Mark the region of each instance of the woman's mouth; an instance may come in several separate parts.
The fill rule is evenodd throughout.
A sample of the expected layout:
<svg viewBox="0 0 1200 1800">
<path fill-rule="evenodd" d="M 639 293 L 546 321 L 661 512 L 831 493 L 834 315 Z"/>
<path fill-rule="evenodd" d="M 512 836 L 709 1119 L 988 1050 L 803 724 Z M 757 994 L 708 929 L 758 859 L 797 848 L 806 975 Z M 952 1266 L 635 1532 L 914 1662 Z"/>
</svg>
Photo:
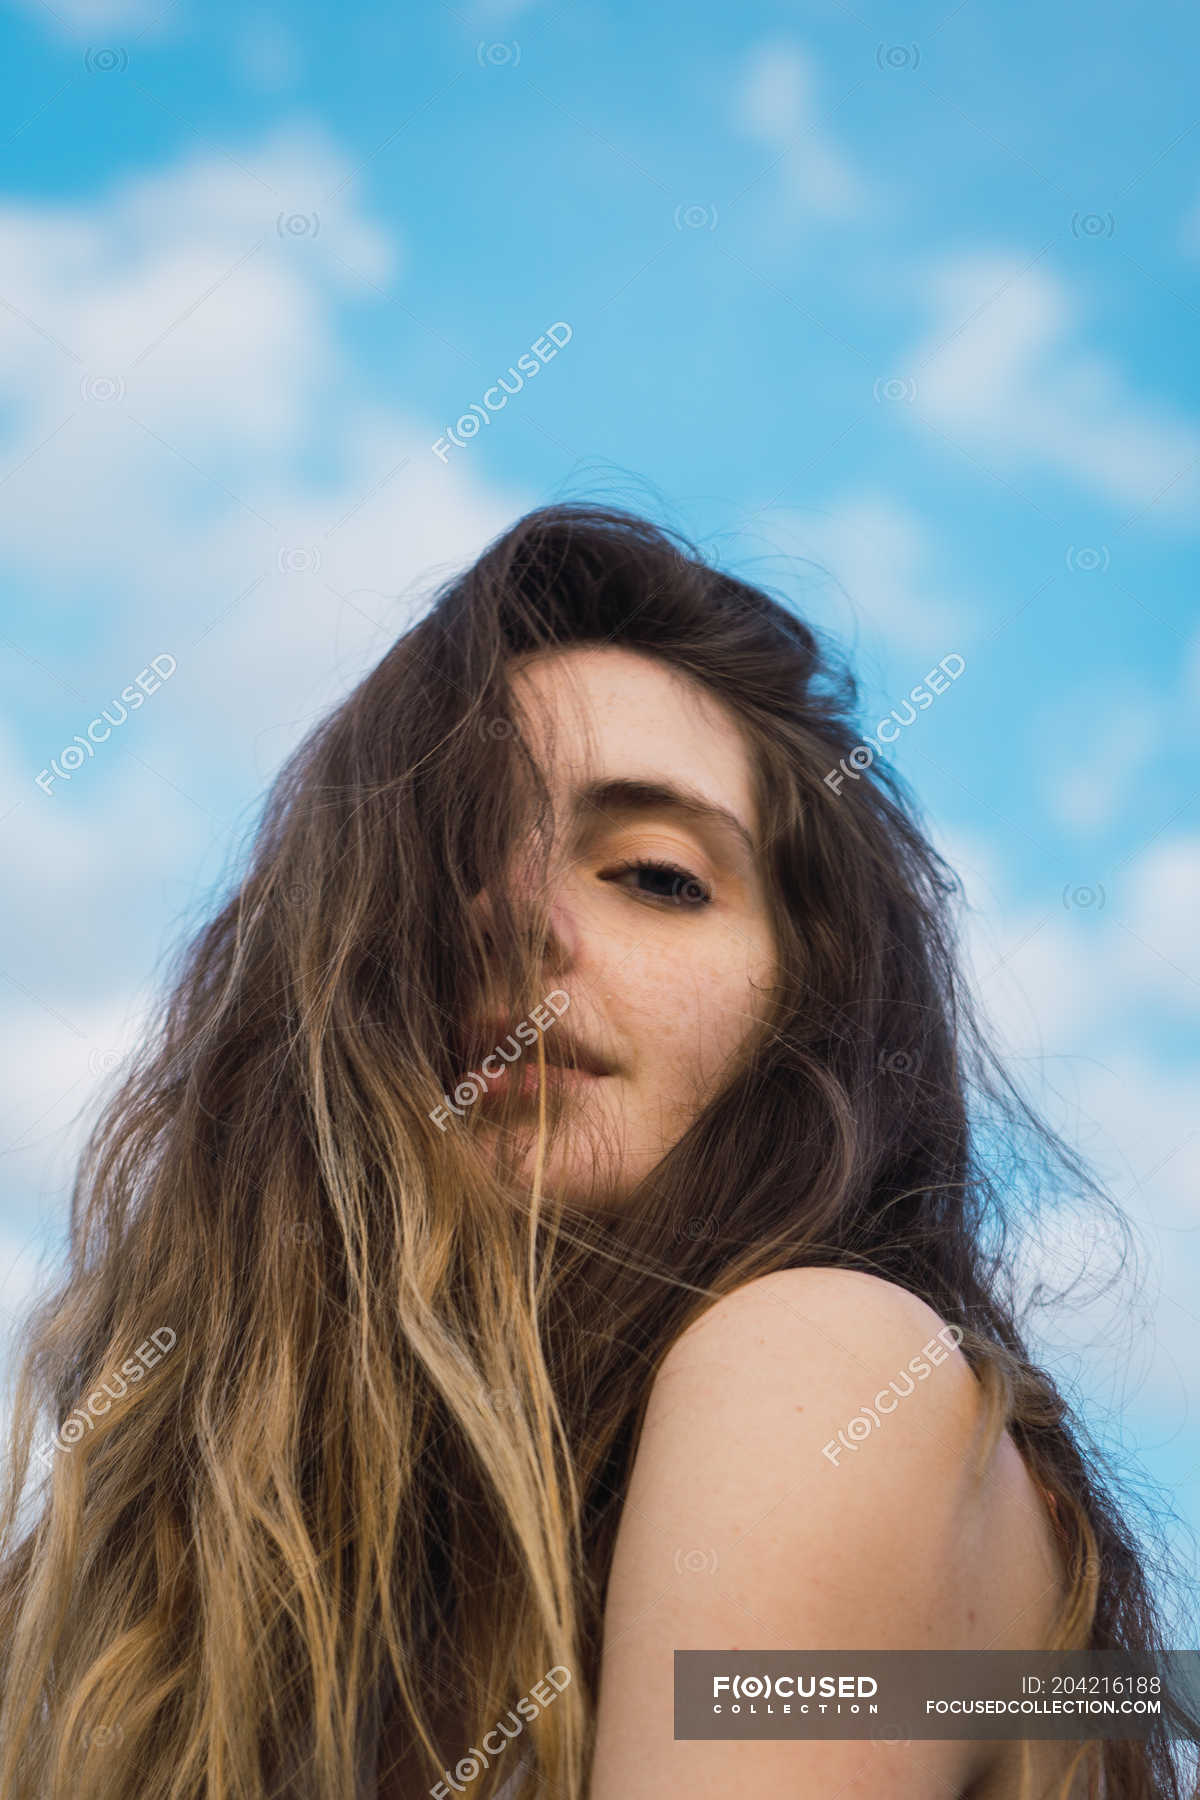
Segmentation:
<svg viewBox="0 0 1200 1800">
<path fill-rule="evenodd" d="M 498 1021 L 491 1021 L 478 1033 L 477 1042 L 495 1045 L 489 1054 L 477 1056 L 472 1063 L 471 1081 L 483 1090 L 477 1097 L 484 1108 L 504 1102 L 524 1108 L 537 1104 L 539 1093 L 539 1053 L 543 1054 L 546 1097 L 558 1098 L 581 1095 L 614 1071 L 609 1061 L 561 1030 L 520 1045 L 521 1054 L 513 1054 L 518 1048 L 517 1038 Z"/>
<path fill-rule="evenodd" d="M 539 1069 L 535 1059 L 523 1059 L 520 1063 L 504 1064 L 495 1076 L 485 1076 L 488 1086 L 478 1102 L 484 1109 L 505 1097 L 522 1104 L 536 1103 L 539 1090 Z M 547 1096 L 559 1097 L 568 1094 L 578 1094 L 593 1086 L 605 1077 L 581 1067 L 569 1067 L 547 1060 L 544 1073 Z"/>
</svg>

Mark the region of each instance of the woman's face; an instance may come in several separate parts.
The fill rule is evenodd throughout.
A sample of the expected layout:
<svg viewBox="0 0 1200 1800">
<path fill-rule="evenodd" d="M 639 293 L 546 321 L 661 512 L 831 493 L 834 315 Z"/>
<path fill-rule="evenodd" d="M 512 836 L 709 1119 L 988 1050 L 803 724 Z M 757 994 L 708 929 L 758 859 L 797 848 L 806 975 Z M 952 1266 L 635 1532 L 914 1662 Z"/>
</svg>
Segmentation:
<svg viewBox="0 0 1200 1800">
<path fill-rule="evenodd" d="M 547 1075 L 563 1113 L 544 1171 L 545 1190 L 574 1205 L 619 1201 L 680 1137 L 718 1087 L 765 1014 L 774 967 L 774 945 L 755 847 L 758 832 L 750 758 L 735 717 L 709 689 L 658 660 L 622 648 L 602 646 L 543 653 L 522 660 L 512 676 L 522 739 L 538 762 L 551 796 L 553 821 L 547 905 L 551 934 L 545 974 Z M 489 1092 L 510 1088 L 520 1109 L 516 1147 L 523 1175 L 532 1173 L 536 1112 L 537 1042 L 501 1071 Z M 532 864 L 517 850 L 510 873 L 515 893 L 529 895 Z M 569 1048 L 581 1071 L 552 1066 Z M 495 1021 L 499 1043 L 517 1022 Z"/>
</svg>

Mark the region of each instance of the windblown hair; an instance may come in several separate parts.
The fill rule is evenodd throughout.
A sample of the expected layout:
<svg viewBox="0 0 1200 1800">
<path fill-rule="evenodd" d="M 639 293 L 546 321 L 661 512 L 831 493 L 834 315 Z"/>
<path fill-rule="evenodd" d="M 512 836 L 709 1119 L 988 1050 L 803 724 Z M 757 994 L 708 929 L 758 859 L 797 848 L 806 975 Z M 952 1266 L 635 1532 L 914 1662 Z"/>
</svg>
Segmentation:
<svg viewBox="0 0 1200 1800">
<path fill-rule="evenodd" d="M 433 1783 L 552 1668 L 571 1673 L 557 1700 L 524 1721 L 523 1756 L 555 1800 L 583 1800 L 592 1748 L 601 1617 L 614 1536 L 650 1385 L 669 1346 L 715 1299 L 763 1273 L 814 1263 L 867 1270 L 904 1286 L 957 1326 L 985 1395 L 989 1443 L 1007 1426 L 1036 1480 L 1052 1495 L 1070 1587 L 1048 1647 L 1159 1649 L 1162 1631 L 1141 1553 L 1098 1454 L 1022 1341 L 1006 1256 L 1014 1145 L 1027 1140 L 1058 1190 L 1109 1204 L 1074 1152 L 1031 1111 L 981 1031 L 957 964 L 954 876 L 924 836 L 902 783 L 879 762 L 836 791 L 823 778 L 858 742 L 855 681 L 817 633 L 771 596 L 711 566 L 679 536 L 617 508 L 568 504 L 533 511 L 489 546 L 293 754 L 270 793 L 244 877 L 180 956 L 161 1022 L 94 1126 L 74 1186 L 69 1270 L 37 1310 L 15 1393 L 12 1466 L 0 1523 L 0 1791 L 7 1800 L 336 1800 L 369 1793 L 381 1719 L 396 1722 Z M 511 681 L 516 658 L 598 643 L 640 651 L 701 683 L 732 711 L 751 751 L 779 970 L 766 1026 L 698 1118 L 620 1209 L 567 1209 L 484 1150 L 474 1115 L 434 1117 L 479 1050 L 468 1020 L 522 1016 L 545 995 L 546 926 L 535 893 L 508 889 L 511 846 L 545 819 L 546 789 L 524 743 Z M 1157 1739 L 1082 1746 L 1111 1800 L 1179 1799 L 1171 1749 Z M 24 1515 L 34 1432 L 44 1415 L 59 1427 L 33 1520 Z M 513 1770 L 515 1749 L 471 1784 L 482 1800 Z"/>
</svg>

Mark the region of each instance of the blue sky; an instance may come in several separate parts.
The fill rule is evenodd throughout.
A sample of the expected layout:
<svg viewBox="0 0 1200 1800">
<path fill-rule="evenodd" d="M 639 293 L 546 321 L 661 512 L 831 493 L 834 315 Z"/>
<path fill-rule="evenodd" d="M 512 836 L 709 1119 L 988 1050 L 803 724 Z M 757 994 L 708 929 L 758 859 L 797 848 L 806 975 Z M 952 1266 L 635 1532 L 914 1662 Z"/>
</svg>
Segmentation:
<svg viewBox="0 0 1200 1800">
<path fill-rule="evenodd" d="M 528 507 L 561 496 L 615 499 L 675 523 L 843 639 L 861 672 L 868 726 L 952 653 L 963 673 L 896 741 L 895 757 L 967 887 L 966 943 L 979 993 L 1027 1086 L 1104 1174 L 1140 1233 L 1140 1278 L 1105 1292 L 1107 1240 L 1069 1207 L 1024 1254 L 1053 1280 L 1087 1260 L 1085 1289 L 1034 1319 L 1042 1351 L 1124 1466 L 1171 1494 L 1183 1527 L 1200 1525 L 1200 1438 L 1191 1409 L 1200 1330 L 1200 952 L 1200 705 L 1195 549 L 1200 519 L 1200 121 L 1193 92 L 1198 29 L 1189 11 L 959 6 L 446 4 L 267 10 L 116 0 L 24 0 L 0 10 L 0 575 L 4 596 L 0 819 L 8 874 L 0 974 L 0 1310 L 12 1328 L 61 1236 L 74 1151 L 103 1087 L 117 1079 L 171 948 L 207 914 L 280 760 L 412 619 L 431 587 Z M 156 657 L 176 666 L 78 769 L 50 764 Z M 473 435 L 446 433 L 557 322 L 563 348 Z"/>
</svg>

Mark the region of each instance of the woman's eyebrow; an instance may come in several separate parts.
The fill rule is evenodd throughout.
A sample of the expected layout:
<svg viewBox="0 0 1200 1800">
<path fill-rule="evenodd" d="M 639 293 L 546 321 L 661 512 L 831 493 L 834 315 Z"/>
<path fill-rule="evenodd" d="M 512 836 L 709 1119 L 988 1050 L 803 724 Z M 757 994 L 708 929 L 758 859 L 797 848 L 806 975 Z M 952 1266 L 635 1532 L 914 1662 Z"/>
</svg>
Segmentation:
<svg viewBox="0 0 1200 1800">
<path fill-rule="evenodd" d="M 732 834 L 748 857 L 754 860 L 755 846 L 749 830 L 736 814 L 710 800 L 697 790 L 667 780 L 624 777 L 596 780 L 574 791 L 572 810 L 579 825 L 586 826 L 589 813 L 596 812 L 644 813 L 670 811 L 715 827 L 725 834 Z"/>
</svg>

